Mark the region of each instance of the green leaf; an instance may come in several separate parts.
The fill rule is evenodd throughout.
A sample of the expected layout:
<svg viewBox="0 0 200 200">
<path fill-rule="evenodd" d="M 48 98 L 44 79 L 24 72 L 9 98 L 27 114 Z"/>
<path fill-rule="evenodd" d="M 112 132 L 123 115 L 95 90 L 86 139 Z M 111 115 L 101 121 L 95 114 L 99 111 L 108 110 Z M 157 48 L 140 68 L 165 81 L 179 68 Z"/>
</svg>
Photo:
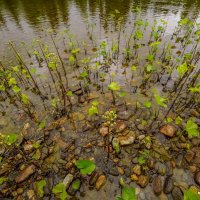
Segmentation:
<svg viewBox="0 0 200 200">
<path fill-rule="evenodd" d="M 126 96 L 126 92 L 122 91 L 118 93 L 119 97 L 123 98 L 124 97 Z"/>
<path fill-rule="evenodd" d="M 46 121 L 44 120 L 40 122 L 38 126 L 40 129 L 44 129 L 46 126 Z"/>
<path fill-rule="evenodd" d="M 32 146 L 36 149 L 38 149 L 40 146 L 40 142 L 35 142 L 35 144 L 34 142 Z"/>
<path fill-rule="evenodd" d="M 94 171 L 96 167 L 94 162 L 93 162 L 89 160 L 78 160 L 76 164 L 77 168 L 80 169 L 81 174 L 85 175 L 90 174 Z"/>
<path fill-rule="evenodd" d="M 200 194 L 199 194 L 195 191 L 191 189 L 188 189 L 184 191 L 184 200 L 200 200 Z"/>
<path fill-rule="evenodd" d="M 52 192 L 55 194 L 60 194 L 60 199 L 62 200 L 66 200 L 67 198 L 66 186 L 62 183 L 58 183 L 57 185 L 53 187 Z"/>
<path fill-rule="evenodd" d="M 152 65 L 147 65 L 146 67 L 146 71 L 149 72 L 155 71 L 155 67 Z"/>
<path fill-rule="evenodd" d="M 5 91 L 5 89 L 4 85 L 0 85 L 0 91 Z"/>
<path fill-rule="evenodd" d="M 29 99 L 27 95 L 23 94 L 21 94 L 21 99 L 24 104 L 28 104 L 29 103 Z"/>
<path fill-rule="evenodd" d="M 73 180 L 72 187 L 74 190 L 78 190 L 80 187 L 81 182 L 79 181 L 81 180 L 77 179 L 74 181 Z"/>
<path fill-rule="evenodd" d="M 37 192 L 40 198 L 44 196 L 44 188 L 46 185 L 46 180 L 42 179 L 44 180 L 42 180 L 38 182 L 36 182 Z"/>
<path fill-rule="evenodd" d="M 146 101 L 145 103 L 144 101 L 144 106 L 147 108 L 151 108 L 152 107 L 152 103 L 150 101 Z"/>
<path fill-rule="evenodd" d="M 0 184 L 1 186 L 4 182 L 8 181 L 8 178 L 4 177 L 0 177 Z"/>
<path fill-rule="evenodd" d="M 185 63 L 183 64 L 178 66 L 177 69 L 178 75 L 181 76 L 185 74 L 188 70 L 188 68 L 187 63 Z"/>
<path fill-rule="evenodd" d="M 30 72 L 33 74 L 36 74 L 36 70 L 37 72 L 36 68 L 32 68 L 31 70 L 30 68 Z"/>
<path fill-rule="evenodd" d="M 41 153 L 39 149 L 37 149 L 35 153 L 32 157 L 34 160 L 39 160 L 41 156 Z"/>
<path fill-rule="evenodd" d="M 4 141 L 7 145 L 11 145 L 16 142 L 17 138 L 17 134 L 8 134 L 10 135 L 5 135 L 4 140 Z"/>
<path fill-rule="evenodd" d="M 142 155 L 140 155 L 138 159 L 139 164 L 141 165 L 145 164 L 146 160 L 146 158 Z"/>
<path fill-rule="evenodd" d="M 15 78 L 10 78 L 8 81 L 9 86 L 14 85 L 18 84 L 17 83 Z"/>
<path fill-rule="evenodd" d="M 162 97 L 157 94 L 154 95 L 154 96 L 156 103 L 162 107 L 166 108 L 167 107 L 167 103 L 166 105 L 165 102 L 167 99 Z"/>
<path fill-rule="evenodd" d="M 14 86 L 13 86 L 12 90 L 16 93 L 18 93 L 22 90 L 16 85 Z"/>
<path fill-rule="evenodd" d="M 173 121 L 171 117 L 167 117 L 166 120 L 167 123 L 169 123 Z"/>
<path fill-rule="evenodd" d="M 111 82 L 108 86 L 109 90 L 116 91 L 120 90 L 120 86 L 118 82 Z"/>
<path fill-rule="evenodd" d="M 89 116 L 92 116 L 99 113 L 98 108 L 97 107 L 92 105 L 89 109 L 88 112 Z"/>
<path fill-rule="evenodd" d="M 176 116 L 175 123 L 176 125 L 177 123 L 177 125 L 181 123 L 182 122 L 182 118 L 179 116 L 177 118 Z"/>
<path fill-rule="evenodd" d="M 87 71 L 84 71 L 80 74 L 81 78 L 85 78 L 89 76 L 88 75 Z"/>
<path fill-rule="evenodd" d="M 131 68 L 132 71 L 136 71 L 137 69 L 137 68 L 134 64 Z"/>
<path fill-rule="evenodd" d="M 95 99 L 92 103 L 93 106 L 98 106 L 99 102 L 96 100 Z"/>
<path fill-rule="evenodd" d="M 136 192 L 135 188 L 126 186 L 125 185 L 122 189 L 122 199 L 125 200 L 136 200 L 137 199 L 136 196 Z"/>
<path fill-rule="evenodd" d="M 198 129 L 198 125 L 192 120 L 194 119 L 189 119 L 187 122 L 186 126 L 186 130 L 188 134 L 188 135 L 191 139 L 191 137 L 199 136 L 200 135 Z"/>
<path fill-rule="evenodd" d="M 72 97 L 73 95 L 72 91 L 68 91 L 67 94 L 67 96 Z"/>
<path fill-rule="evenodd" d="M 52 61 L 48 63 L 48 67 L 52 70 L 55 70 L 57 67 L 56 63 Z"/>
</svg>

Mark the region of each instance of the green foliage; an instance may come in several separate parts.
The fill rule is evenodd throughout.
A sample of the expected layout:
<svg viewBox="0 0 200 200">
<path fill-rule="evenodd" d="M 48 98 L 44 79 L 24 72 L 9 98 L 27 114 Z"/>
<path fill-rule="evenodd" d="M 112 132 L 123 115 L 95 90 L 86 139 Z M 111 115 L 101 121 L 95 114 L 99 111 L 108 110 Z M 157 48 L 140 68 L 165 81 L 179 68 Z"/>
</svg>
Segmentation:
<svg viewBox="0 0 200 200">
<path fill-rule="evenodd" d="M 46 126 L 46 121 L 44 120 L 40 122 L 38 126 L 40 129 L 44 129 Z"/>
<path fill-rule="evenodd" d="M 136 71 L 137 69 L 137 68 L 134 64 L 131 68 L 132 71 Z"/>
<path fill-rule="evenodd" d="M 74 190 L 78 190 L 80 187 L 81 182 L 79 181 L 81 180 L 77 179 L 74 181 L 73 180 L 72 187 Z"/>
<path fill-rule="evenodd" d="M 175 123 L 176 125 L 177 123 L 177 125 L 181 123 L 182 122 L 182 118 L 179 116 L 177 118 L 176 116 Z"/>
<path fill-rule="evenodd" d="M 186 124 L 186 130 L 187 132 L 189 137 L 191 138 L 192 137 L 199 136 L 200 135 L 198 129 L 198 125 L 192 120 L 194 119 L 189 119 Z"/>
<path fill-rule="evenodd" d="M 126 92 L 122 91 L 118 93 L 119 97 L 123 98 L 124 97 L 126 96 Z"/>
<path fill-rule="evenodd" d="M 194 87 L 190 87 L 189 90 L 190 91 L 193 93 L 200 93 L 200 84 L 198 84 Z"/>
<path fill-rule="evenodd" d="M 92 105 L 89 109 L 88 111 L 88 115 L 91 116 L 92 116 L 99 113 L 98 108 L 96 106 Z"/>
<path fill-rule="evenodd" d="M 17 84 L 16 79 L 12 77 L 13 78 L 9 78 L 8 83 L 9 86 L 16 85 Z"/>
<path fill-rule="evenodd" d="M 22 90 L 16 85 L 15 84 L 12 88 L 12 90 L 16 93 L 18 93 Z"/>
<path fill-rule="evenodd" d="M 24 104 L 28 104 L 29 103 L 29 99 L 28 96 L 22 93 L 21 95 L 21 99 Z"/>
<path fill-rule="evenodd" d="M 185 74 L 188 70 L 188 67 L 186 62 L 183 64 L 178 66 L 177 69 L 178 74 L 180 77 Z"/>
<path fill-rule="evenodd" d="M 136 192 L 135 188 L 126 186 L 123 186 L 122 189 L 122 196 L 121 197 L 117 197 L 117 199 L 115 200 L 137 200 Z"/>
<path fill-rule="evenodd" d="M 158 94 L 154 94 L 154 97 L 157 104 L 162 107 L 166 108 L 167 106 L 167 104 L 165 103 L 167 99 L 160 96 Z"/>
<path fill-rule="evenodd" d="M 80 72 L 80 77 L 83 78 L 89 77 L 88 76 L 88 72 L 86 70 L 84 71 L 81 73 Z"/>
<path fill-rule="evenodd" d="M 151 108 L 152 107 L 152 103 L 150 101 L 146 101 L 146 103 L 145 101 L 143 105 L 147 108 Z"/>
<path fill-rule="evenodd" d="M 150 73 L 154 71 L 155 71 L 155 67 L 152 65 L 147 65 L 146 68 L 146 72 Z"/>
<path fill-rule="evenodd" d="M 184 191 L 184 200 L 200 200 L 200 194 L 199 194 L 195 191 L 191 189 L 188 189 Z"/>
<path fill-rule="evenodd" d="M 119 91 L 120 90 L 120 86 L 118 82 L 111 82 L 108 86 L 109 90 L 114 91 Z"/>
<path fill-rule="evenodd" d="M 17 134 L 7 134 L 9 135 L 4 135 L 4 143 L 8 145 L 11 145 L 16 142 L 17 138 Z"/>
<path fill-rule="evenodd" d="M 37 191 L 38 195 L 40 198 L 44 196 L 44 188 L 46 185 L 46 180 L 42 179 L 44 180 L 42 180 L 38 182 L 36 182 Z"/>
<path fill-rule="evenodd" d="M 85 175 L 90 174 L 94 171 L 96 167 L 95 163 L 89 160 L 78 160 L 76 164 L 77 168 L 80 169 L 81 174 Z"/>
<path fill-rule="evenodd" d="M 58 193 L 60 198 L 62 200 L 66 200 L 68 195 L 67 196 L 66 187 L 63 183 L 58 183 L 57 185 L 53 187 L 52 192 L 57 195 Z"/>
<path fill-rule="evenodd" d="M 8 181 L 8 178 L 7 177 L 0 177 L 0 184 L 1 186 L 4 182 Z"/>
<path fill-rule="evenodd" d="M 72 97 L 73 95 L 72 91 L 68 91 L 67 94 L 67 96 Z"/>
</svg>

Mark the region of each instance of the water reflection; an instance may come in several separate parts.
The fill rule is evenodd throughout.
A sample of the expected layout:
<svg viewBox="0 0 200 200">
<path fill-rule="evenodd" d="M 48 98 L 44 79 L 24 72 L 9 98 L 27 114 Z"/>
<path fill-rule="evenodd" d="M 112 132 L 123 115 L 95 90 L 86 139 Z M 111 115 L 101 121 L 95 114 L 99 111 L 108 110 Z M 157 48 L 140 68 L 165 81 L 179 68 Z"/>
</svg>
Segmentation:
<svg viewBox="0 0 200 200">
<path fill-rule="evenodd" d="M 178 19 L 181 17 L 188 17 L 195 19 L 199 18 L 200 8 L 200 0 L 121 0 L 41 0 L 0 0 L 0 33 L 1 43 L 5 43 L 8 40 L 30 40 L 39 36 L 41 31 L 41 30 L 49 28 L 53 29 L 57 32 L 64 28 L 69 28 L 74 32 L 81 35 L 85 30 L 85 25 L 84 20 L 87 19 L 96 23 L 98 27 L 102 28 L 105 32 L 109 32 L 109 24 L 111 23 L 115 26 L 117 26 L 117 22 L 113 18 L 109 17 L 111 13 L 113 13 L 116 8 L 120 12 L 119 16 L 123 17 L 122 23 L 125 27 L 133 15 L 130 14 L 133 8 L 140 7 L 142 11 L 142 15 L 152 21 L 158 18 L 164 18 L 168 20 L 173 19 Z"/>
</svg>

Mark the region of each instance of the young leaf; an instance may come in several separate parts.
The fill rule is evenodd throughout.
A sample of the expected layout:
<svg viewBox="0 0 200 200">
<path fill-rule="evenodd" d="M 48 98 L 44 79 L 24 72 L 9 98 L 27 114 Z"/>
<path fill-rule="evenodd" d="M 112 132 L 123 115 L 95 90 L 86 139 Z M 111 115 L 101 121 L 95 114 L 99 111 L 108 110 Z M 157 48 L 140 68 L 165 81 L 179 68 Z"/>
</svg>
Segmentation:
<svg viewBox="0 0 200 200">
<path fill-rule="evenodd" d="M 90 174 L 94 171 L 96 167 L 94 162 L 93 162 L 89 160 L 78 160 L 76 164 L 77 168 L 80 169 L 81 174 L 85 175 Z"/>
<path fill-rule="evenodd" d="M 200 135 L 198 129 L 198 125 L 191 119 L 190 118 L 187 122 L 186 126 L 186 130 L 188 134 L 188 135 L 191 139 L 191 137 L 199 136 Z"/>
<path fill-rule="evenodd" d="M 10 135 L 5 135 L 4 140 L 4 141 L 7 145 L 11 145 L 16 142 L 17 138 L 17 134 L 8 134 Z"/>
<path fill-rule="evenodd" d="M 42 180 L 38 182 L 36 182 L 37 192 L 40 198 L 44 196 L 44 188 L 46 185 L 46 180 L 42 179 L 44 180 Z"/>
<path fill-rule="evenodd" d="M 188 68 L 187 63 L 185 63 L 183 64 L 178 66 L 177 69 L 178 74 L 180 77 L 185 74 L 188 70 Z"/>
<path fill-rule="evenodd" d="M 74 181 L 73 180 L 72 187 L 74 190 L 78 190 L 80 187 L 81 182 L 79 181 L 81 180 L 77 179 Z"/>
<path fill-rule="evenodd" d="M 4 177 L 0 177 L 0 184 L 1 186 L 4 182 L 8 181 L 8 178 Z"/>
<path fill-rule="evenodd" d="M 98 108 L 96 106 L 93 105 L 89 108 L 88 112 L 89 116 L 94 116 L 92 115 L 98 114 Z"/>
<path fill-rule="evenodd" d="M 73 95 L 72 91 L 68 91 L 67 94 L 67 96 L 72 97 Z"/>
<path fill-rule="evenodd" d="M 111 82 L 108 86 L 109 89 L 113 91 L 117 91 L 120 90 L 120 87 L 118 82 Z"/>
<path fill-rule="evenodd" d="M 44 129 L 46 127 L 46 123 L 44 119 L 43 121 L 40 122 L 38 126 L 40 129 Z"/>
<path fill-rule="evenodd" d="M 16 85 L 14 85 L 12 89 L 15 93 L 17 93 L 21 91 L 21 89 Z"/>
<path fill-rule="evenodd" d="M 17 83 L 15 78 L 10 78 L 8 81 L 9 86 L 14 85 L 18 84 Z"/>
<path fill-rule="evenodd" d="M 131 68 L 132 71 L 136 71 L 137 69 L 137 68 L 134 64 Z"/>
<path fill-rule="evenodd" d="M 146 101 L 145 103 L 144 101 L 144 106 L 147 108 L 151 108 L 152 107 L 152 103 L 150 101 Z"/>
<path fill-rule="evenodd" d="M 67 194 L 65 185 L 62 183 L 58 183 L 55 187 L 54 185 L 52 192 L 55 194 L 59 194 L 60 195 L 60 199 L 62 200 L 66 200 L 67 198 Z"/>
<path fill-rule="evenodd" d="M 166 98 L 164 98 L 160 96 L 157 94 L 154 95 L 154 96 L 156 103 L 162 107 L 166 108 L 167 106 L 167 104 L 165 104 Z"/>
<path fill-rule="evenodd" d="M 122 189 L 122 199 L 125 200 L 136 200 L 137 199 L 136 196 L 136 192 L 135 188 L 126 186 L 125 185 Z"/>
<path fill-rule="evenodd" d="M 200 194 L 199 194 L 195 191 L 191 189 L 188 189 L 184 191 L 184 200 L 200 200 Z"/>
<path fill-rule="evenodd" d="M 21 99 L 24 104 L 28 104 L 29 103 L 29 99 L 27 95 L 23 94 L 21 94 Z"/>
</svg>

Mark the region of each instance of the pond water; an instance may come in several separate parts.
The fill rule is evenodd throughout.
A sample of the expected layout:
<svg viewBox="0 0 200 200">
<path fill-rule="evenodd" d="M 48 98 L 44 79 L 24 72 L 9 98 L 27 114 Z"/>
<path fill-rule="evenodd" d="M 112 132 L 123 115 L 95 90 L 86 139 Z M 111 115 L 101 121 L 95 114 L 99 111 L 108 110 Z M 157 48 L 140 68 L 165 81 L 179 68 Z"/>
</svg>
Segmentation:
<svg viewBox="0 0 200 200">
<path fill-rule="evenodd" d="M 119 184 L 120 177 L 124 178 L 125 183 L 135 187 L 139 200 L 176 199 L 183 199 L 183 191 L 192 185 L 196 187 L 199 182 L 200 167 L 198 130 L 200 125 L 199 91 L 200 59 L 199 45 L 200 41 L 200 0 L 194 0 L 30 0 L 0 0 L 0 140 L 4 141 L 0 150 L 0 172 L 9 177 L 9 184 L 0 185 L 0 197 L 19 197 L 31 200 L 30 194 L 36 197 L 35 182 L 43 178 L 49 183 L 44 193 L 48 200 L 52 195 L 52 186 L 63 180 L 67 173 L 73 174 L 73 179 L 81 179 L 81 189 L 77 192 L 70 186 L 67 191 L 73 196 L 76 192 L 78 199 L 114 199 L 121 194 L 121 188 Z M 97 192 L 97 181 L 94 176 L 82 176 L 76 167 L 76 163 L 78 159 L 95 160 L 97 174 L 96 179 L 101 174 L 105 174 L 107 181 L 106 186 Z M 16 181 L 16 175 L 32 162 L 34 176 L 25 177 L 26 181 L 32 180 L 26 184 Z M 162 183 L 169 181 L 165 177 L 172 177 L 174 181 L 172 191 L 160 194 L 163 189 Z M 11 132 L 19 144 L 16 149 L 6 149 L 10 138 Z M 158 198 L 156 192 L 157 186 L 161 187 Z M 155 176 L 159 177 L 158 184 L 153 181 Z M 18 187 L 24 190 L 20 193 L 16 192 Z M 87 180 L 94 182 L 89 186 Z M 37 171 L 34 166 L 38 166 Z"/>
<path fill-rule="evenodd" d="M 31 0 L 33 1 L 25 0 L 0 0 L 0 36 L 1 40 L 0 47 L 0 54 L 10 58 L 10 50 L 5 49 L 5 45 L 10 39 L 19 42 L 29 42 L 44 35 L 44 31 L 48 29 L 52 29 L 57 33 L 64 29 L 70 29 L 71 33 L 76 35 L 80 39 L 85 39 L 86 25 L 87 27 L 86 18 L 91 23 L 95 23 L 96 25 L 94 32 L 95 36 L 99 39 L 107 37 L 112 40 L 114 32 L 110 33 L 112 24 L 117 24 L 110 15 L 114 12 L 115 9 L 119 10 L 120 15 L 124 17 L 123 22 L 123 26 L 126 31 L 131 29 L 129 22 L 133 20 L 136 15 L 132 14 L 132 10 L 137 7 L 141 7 L 142 18 L 148 19 L 149 23 L 161 18 L 169 22 L 168 27 L 168 33 L 171 33 L 178 20 L 182 17 L 187 17 L 194 20 L 198 20 L 200 16 L 200 1 L 198 0 L 135 0 L 86 0 L 82 1 L 76 0 Z"/>
</svg>

